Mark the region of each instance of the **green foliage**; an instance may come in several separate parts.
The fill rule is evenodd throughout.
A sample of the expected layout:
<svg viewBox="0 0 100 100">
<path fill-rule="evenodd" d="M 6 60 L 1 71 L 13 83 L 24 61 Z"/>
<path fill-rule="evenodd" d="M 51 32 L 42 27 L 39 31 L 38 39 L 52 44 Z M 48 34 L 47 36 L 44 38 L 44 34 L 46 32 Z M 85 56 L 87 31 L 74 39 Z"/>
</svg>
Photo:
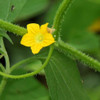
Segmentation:
<svg viewBox="0 0 100 100">
<path fill-rule="evenodd" d="M 19 17 L 19 14 L 21 10 L 27 1 L 28 0 L 8 0 L 9 4 L 8 2 L 9 6 L 8 10 L 9 8 L 8 13 L 7 20 L 11 22 L 12 20 L 13 22 L 18 15 Z"/>
<path fill-rule="evenodd" d="M 17 20 L 24 20 L 28 18 L 33 17 L 37 15 L 43 13 L 41 12 L 45 12 L 43 11 L 47 8 L 49 1 L 50 0 L 27 0 L 27 1 L 21 11 L 18 17 L 17 16 Z"/>
<path fill-rule="evenodd" d="M 1 12 L 0 18 L 3 19 L 10 21 L 13 21 L 19 14 L 19 13 L 23 7 L 27 0 L 5 0 L 7 1 L 0 0 L 0 6 L 1 4 L 0 9 L 0 14 Z"/>
<path fill-rule="evenodd" d="M 10 2 L 9 1 L 11 0 L 6 0 L 6 2 L 2 0 L 0 0 L 0 19 L 6 20 L 6 19 L 8 15 L 9 8 L 9 4 Z"/>
<path fill-rule="evenodd" d="M 10 43 L 14 44 L 13 43 L 11 39 L 8 34 L 7 35 L 4 31 L 0 31 L 0 37 L 4 37 L 10 41 Z"/>
<path fill-rule="evenodd" d="M 46 76 L 48 85 L 50 90 L 50 94 L 52 98 L 52 100 L 89 100 L 89 99 L 84 90 L 82 84 L 82 79 L 81 81 L 80 76 L 78 70 L 76 66 L 76 63 L 74 61 L 67 57 L 65 55 L 58 52 L 54 52 L 48 66 L 47 66 L 45 70 L 46 72 Z"/>
<path fill-rule="evenodd" d="M 1 100 L 14 100 L 12 99 L 17 100 L 23 100 L 21 99 L 28 100 L 26 99 L 33 100 L 50 100 L 49 97 L 47 89 L 42 85 L 34 78 L 31 77 L 29 78 L 18 80 L 13 80 L 9 79 L 7 84 L 5 88 L 5 90 L 3 94 L 0 99 Z M 23 70 L 16 70 L 18 71 L 14 73 L 19 73 L 21 72 L 22 74 Z"/>
<path fill-rule="evenodd" d="M 44 11 L 47 6 L 48 6 L 49 0 L 5 0 L 7 1 L 0 0 L 0 6 L 1 4 L 0 9 L 0 14 L 1 12 L 0 17 L 0 19 L 5 19 L 11 22 L 12 20 L 13 22 L 16 18 L 16 20 L 21 20 L 26 19 L 30 17 L 36 16 L 36 15 L 41 13 L 42 11 L 43 13 L 43 9 Z"/>
<path fill-rule="evenodd" d="M 100 17 L 100 1 L 98 0 L 63 0 L 63 1 L 60 7 L 59 6 L 62 0 L 57 0 L 49 2 L 49 0 L 0 0 L 0 54 L 0 58 L 1 60 L 3 56 L 5 60 L 5 68 L 1 62 L 0 65 L 0 75 L 2 75 L 2 81 L 0 78 L 0 90 L 1 100 L 23 100 L 21 99 L 28 100 L 26 99 L 33 100 L 91 100 L 99 100 L 100 96 L 99 97 L 100 91 L 99 81 L 96 80 L 96 76 L 94 75 L 90 75 L 92 80 L 92 81 L 89 82 L 89 78 L 86 74 L 84 81 L 87 77 L 87 79 L 89 83 L 86 88 L 87 92 L 87 94 L 85 90 L 82 83 L 82 78 L 81 80 L 80 75 L 75 60 L 78 60 L 84 64 L 87 65 L 95 70 L 96 70 L 100 71 L 100 62 L 96 60 L 82 52 L 76 49 L 79 49 L 83 51 L 99 51 L 100 46 L 99 48 L 100 43 L 99 36 L 95 35 L 97 33 L 89 31 L 89 28 L 92 24 L 94 22 Z M 12 44 L 12 41 L 8 35 L 7 35 L 6 31 L 8 31 L 18 35 L 24 35 L 27 31 L 26 29 L 17 25 L 8 22 L 15 22 L 19 21 L 18 25 L 19 24 L 24 24 L 20 22 L 20 21 L 27 20 L 34 17 L 39 16 L 39 19 L 41 19 L 40 14 L 44 13 L 43 14 L 43 17 L 46 15 L 46 20 L 44 20 L 49 22 L 52 27 L 53 24 L 56 29 L 56 31 L 52 34 L 54 35 L 59 35 L 56 37 L 58 40 L 51 46 L 47 57 L 47 52 L 45 52 L 46 49 L 42 51 L 44 53 L 41 53 L 36 56 L 31 57 L 33 53 L 29 53 L 29 50 L 21 47 L 19 44 L 20 40 L 19 39 L 21 38 L 14 39 L 17 37 L 11 36 L 15 44 L 13 45 L 7 42 L 6 41 L 7 46 L 10 56 L 10 61 L 3 41 L 3 37 L 7 38 Z M 30 77 L 31 78 L 25 78 L 33 75 L 36 75 L 38 72 L 41 76 L 41 74 L 45 76 L 46 76 L 48 87 L 49 89 L 47 89 L 39 82 L 34 78 Z M 7 79 L 9 78 L 24 78 L 26 79 L 23 79 L 17 80 Z M 94 84 L 98 87 L 95 87 L 89 88 Z M 10 62 L 11 60 L 11 65 L 14 64 L 11 69 Z M 50 6 L 47 5 L 50 5 L 51 9 L 46 9 Z M 48 91 L 49 90 L 50 94 L 50 98 L 49 96 Z M 58 51 L 57 51 L 53 48 L 55 47 Z M 26 59 L 24 59 L 28 57 L 30 57 L 31 58 Z M 45 68 L 45 73 L 43 69 L 43 68 Z M 54 18 L 55 14 L 56 16 L 54 20 Z M 63 39 L 62 40 L 58 39 L 59 38 Z M 46 14 L 46 10 L 47 12 L 47 16 Z M 83 66 L 82 64 L 80 68 Z M 80 63 L 77 64 L 80 65 Z M 69 45 L 71 44 L 72 46 Z"/>
</svg>

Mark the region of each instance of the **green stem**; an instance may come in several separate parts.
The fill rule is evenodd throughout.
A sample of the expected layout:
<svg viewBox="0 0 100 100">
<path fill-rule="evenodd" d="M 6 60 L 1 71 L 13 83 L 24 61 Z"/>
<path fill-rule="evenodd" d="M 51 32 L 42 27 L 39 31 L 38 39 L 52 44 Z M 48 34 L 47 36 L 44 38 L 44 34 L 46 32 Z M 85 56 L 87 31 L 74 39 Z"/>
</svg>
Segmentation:
<svg viewBox="0 0 100 100">
<path fill-rule="evenodd" d="M 4 21 L 0 19 L 0 28 L 4 29 L 15 34 L 23 36 L 21 35 L 25 35 L 23 34 L 27 33 L 27 30 L 24 28 L 17 25 L 15 25 L 11 23 Z"/>
<path fill-rule="evenodd" d="M 0 55 L 0 59 L 5 55 L 2 55 L 4 54 Z"/>
<path fill-rule="evenodd" d="M 1 96 L 4 89 L 7 82 L 6 80 L 7 80 L 4 76 L 3 78 L 0 85 L 0 96 Z"/>
<path fill-rule="evenodd" d="M 18 79 L 32 76 L 37 74 L 42 70 L 45 68 L 49 61 L 54 49 L 54 45 L 51 45 L 50 48 L 50 50 L 47 58 L 42 66 L 43 67 L 41 67 L 37 70 L 33 72 L 27 74 L 19 75 L 11 75 L 1 72 L 0 71 L 0 75 L 4 76 L 5 77 L 16 79 Z"/>
<path fill-rule="evenodd" d="M 5 57 L 6 65 L 6 73 L 8 73 L 9 75 L 10 71 L 10 63 L 9 58 L 7 52 L 4 57 Z"/>
<path fill-rule="evenodd" d="M 95 70 L 100 72 L 100 62 L 99 62 L 96 60 L 90 57 L 84 53 L 83 53 L 80 51 L 79 51 L 68 44 L 63 42 L 62 40 L 58 40 L 60 41 L 54 45 L 58 48 L 58 49 L 63 50 L 64 53 L 68 54 L 69 53 L 70 54 L 78 60 L 85 64 L 89 65 L 89 67 L 95 69 Z"/>
<path fill-rule="evenodd" d="M 5 71 L 5 70 L 4 66 L 0 63 L 0 68 L 1 68 L 4 73 Z"/>
<path fill-rule="evenodd" d="M 57 11 L 56 15 L 54 19 L 53 27 L 56 29 L 54 33 L 53 34 L 55 38 L 57 41 L 60 36 L 59 31 L 60 33 L 60 27 L 63 20 L 63 19 L 65 12 L 69 7 L 69 5 L 70 5 L 72 0 L 63 0 L 63 1 Z M 57 37 L 55 37 L 55 36 L 56 36 Z"/>
<path fill-rule="evenodd" d="M 6 73 L 10 73 L 10 63 L 9 58 L 4 45 L 3 39 L 2 37 L 0 43 L 1 41 L 1 48 L 2 48 L 4 52 L 4 56 L 6 63 Z"/>
</svg>

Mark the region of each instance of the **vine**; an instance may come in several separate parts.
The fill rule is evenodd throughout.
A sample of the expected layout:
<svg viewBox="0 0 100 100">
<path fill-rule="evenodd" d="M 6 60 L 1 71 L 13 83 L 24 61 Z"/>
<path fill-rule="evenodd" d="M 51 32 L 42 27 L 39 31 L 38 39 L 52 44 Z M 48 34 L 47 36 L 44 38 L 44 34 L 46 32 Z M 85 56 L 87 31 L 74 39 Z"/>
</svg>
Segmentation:
<svg viewBox="0 0 100 100">
<path fill-rule="evenodd" d="M 57 40 L 60 38 L 60 33 L 59 35 L 60 31 L 60 27 L 63 20 L 63 19 L 65 12 L 69 7 L 72 1 L 73 0 L 63 0 L 63 1 L 59 7 L 57 11 L 56 15 L 54 19 L 53 26 L 56 30 L 54 30 L 56 31 L 52 34 L 57 37 L 54 38 Z"/>
</svg>

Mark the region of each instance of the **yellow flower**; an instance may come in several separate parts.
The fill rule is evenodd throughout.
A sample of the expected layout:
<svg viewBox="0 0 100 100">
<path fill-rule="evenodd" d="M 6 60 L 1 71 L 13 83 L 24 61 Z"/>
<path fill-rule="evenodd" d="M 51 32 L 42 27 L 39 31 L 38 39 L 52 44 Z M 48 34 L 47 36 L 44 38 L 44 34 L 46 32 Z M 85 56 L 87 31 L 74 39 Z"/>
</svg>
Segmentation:
<svg viewBox="0 0 100 100">
<path fill-rule="evenodd" d="M 22 37 L 21 44 L 28 47 L 31 47 L 32 53 L 35 54 L 39 53 L 39 52 L 42 48 L 50 45 L 55 42 L 55 41 L 52 35 L 48 30 L 48 26 L 47 28 L 48 24 L 49 23 L 47 23 L 43 25 L 39 26 L 39 24 L 33 23 L 32 24 L 28 24 L 27 27 L 28 33 L 27 33 Z"/>
</svg>

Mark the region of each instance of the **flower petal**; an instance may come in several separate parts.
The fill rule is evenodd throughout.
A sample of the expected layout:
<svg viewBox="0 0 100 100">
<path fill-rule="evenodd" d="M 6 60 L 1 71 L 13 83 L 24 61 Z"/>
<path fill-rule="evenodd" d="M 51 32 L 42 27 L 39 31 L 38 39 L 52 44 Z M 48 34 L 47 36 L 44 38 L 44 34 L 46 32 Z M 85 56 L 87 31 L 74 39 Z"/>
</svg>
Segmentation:
<svg viewBox="0 0 100 100">
<path fill-rule="evenodd" d="M 40 53 L 38 52 L 42 49 L 42 45 L 40 44 L 35 44 L 31 46 L 32 53 L 35 54 Z"/>
<path fill-rule="evenodd" d="M 24 35 L 21 40 L 21 44 L 28 47 L 32 46 L 35 40 L 34 39 L 34 35 L 32 34 L 28 34 L 28 33 Z"/>
<path fill-rule="evenodd" d="M 45 33 L 44 39 L 42 45 L 43 47 L 48 46 L 55 42 L 54 38 L 53 38 L 52 34 L 48 33 L 46 35 Z"/>
<path fill-rule="evenodd" d="M 41 25 L 41 33 L 48 33 L 47 29 L 48 23 Z"/>
<path fill-rule="evenodd" d="M 27 25 L 28 33 L 31 34 L 29 33 L 36 34 L 40 31 L 40 29 L 39 24 L 33 23 Z"/>
</svg>

